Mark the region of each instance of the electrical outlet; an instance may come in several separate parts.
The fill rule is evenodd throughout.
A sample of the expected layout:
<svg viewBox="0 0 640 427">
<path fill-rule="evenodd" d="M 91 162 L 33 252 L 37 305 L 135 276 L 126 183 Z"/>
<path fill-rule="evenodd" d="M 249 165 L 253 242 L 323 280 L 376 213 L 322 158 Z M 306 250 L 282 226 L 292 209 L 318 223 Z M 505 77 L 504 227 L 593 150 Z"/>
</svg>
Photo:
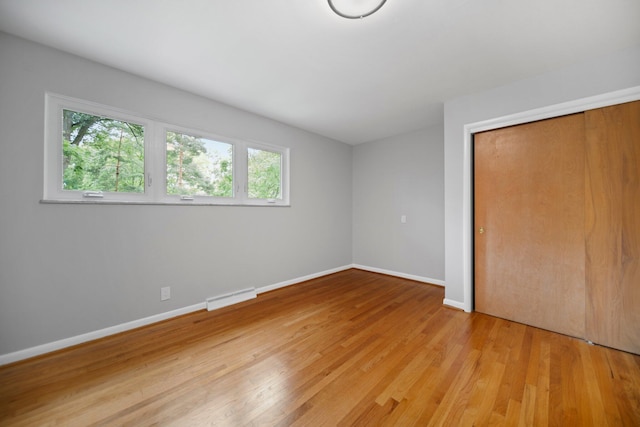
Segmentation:
<svg viewBox="0 0 640 427">
<path fill-rule="evenodd" d="M 161 288 L 161 301 L 162 301 L 170 299 L 171 295 L 171 292 L 170 287 L 165 287 Z"/>
</svg>

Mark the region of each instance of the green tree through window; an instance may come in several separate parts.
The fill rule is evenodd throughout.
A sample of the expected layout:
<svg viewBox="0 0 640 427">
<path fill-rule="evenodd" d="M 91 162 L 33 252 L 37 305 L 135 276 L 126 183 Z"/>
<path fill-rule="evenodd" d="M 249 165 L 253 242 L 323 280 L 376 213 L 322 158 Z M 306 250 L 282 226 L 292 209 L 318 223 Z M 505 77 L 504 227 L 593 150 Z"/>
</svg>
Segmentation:
<svg viewBox="0 0 640 427">
<path fill-rule="evenodd" d="M 45 97 L 45 129 L 43 201 L 102 203 L 119 203 L 215 205 L 289 206 L 289 148 L 253 140 L 209 134 L 206 126 L 201 130 L 187 128 L 116 108 L 54 94 L 47 93 Z"/>
<path fill-rule="evenodd" d="M 258 199 L 279 199 L 282 197 L 281 192 L 282 153 L 274 152 L 252 148 L 248 148 L 248 194 L 249 198 Z"/>
<path fill-rule="evenodd" d="M 168 131 L 166 135 L 167 183 L 167 195 L 192 195 L 222 197 L 233 197 L 233 179 L 232 156 L 233 146 L 230 144 L 180 133 Z"/>
<path fill-rule="evenodd" d="M 63 190 L 82 190 L 112 192 L 128 192 L 139 193 L 144 192 L 144 129 L 141 125 L 69 110 L 63 110 Z"/>
</svg>

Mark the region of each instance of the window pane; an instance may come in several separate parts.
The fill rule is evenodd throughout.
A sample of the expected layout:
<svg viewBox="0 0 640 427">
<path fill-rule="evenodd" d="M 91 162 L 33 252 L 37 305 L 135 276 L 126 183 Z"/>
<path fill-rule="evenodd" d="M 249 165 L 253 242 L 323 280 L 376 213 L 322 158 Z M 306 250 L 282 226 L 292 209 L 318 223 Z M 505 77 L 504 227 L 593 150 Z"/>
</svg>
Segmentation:
<svg viewBox="0 0 640 427">
<path fill-rule="evenodd" d="M 70 110 L 63 110 L 63 190 L 89 190 L 94 191 L 144 193 L 144 127 L 141 125 Z"/>
<path fill-rule="evenodd" d="M 282 156 L 281 153 L 249 148 L 248 151 L 248 194 L 249 198 L 264 199 L 282 199 L 281 182 Z"/>
<path fill-rule="evenodd" d="M 167 185 L 167 195 L 191 195 L 225 197 L 233 197 L 233 173 L 232 168 L 233 148 L 232 144 L 212 140 L 174 132 L 166 132 Z"/>
</svg>

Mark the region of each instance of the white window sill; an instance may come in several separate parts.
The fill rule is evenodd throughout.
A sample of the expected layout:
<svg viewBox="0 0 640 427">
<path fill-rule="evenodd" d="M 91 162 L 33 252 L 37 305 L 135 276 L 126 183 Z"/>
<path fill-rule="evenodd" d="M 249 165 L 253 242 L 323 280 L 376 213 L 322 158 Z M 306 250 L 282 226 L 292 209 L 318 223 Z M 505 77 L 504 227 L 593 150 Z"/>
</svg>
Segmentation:
<svg viewBox="0 0 640 427">
<path fill-rule="evenodd" d="M 247 203 L 243 204 L 225 203 L 203 203 L 201 202 L 195 203 L 191 201 L 179 202 L 158 202 L 136 201 L 90 200 L 63 200 L 41 199 L 40 204 L 63 204 L 86 205 L 141 205 L 164 206 L 207 206 L 230 207 L 291 207 L 291 204 L 262 203 L 258 204 Z"/>
</svg>

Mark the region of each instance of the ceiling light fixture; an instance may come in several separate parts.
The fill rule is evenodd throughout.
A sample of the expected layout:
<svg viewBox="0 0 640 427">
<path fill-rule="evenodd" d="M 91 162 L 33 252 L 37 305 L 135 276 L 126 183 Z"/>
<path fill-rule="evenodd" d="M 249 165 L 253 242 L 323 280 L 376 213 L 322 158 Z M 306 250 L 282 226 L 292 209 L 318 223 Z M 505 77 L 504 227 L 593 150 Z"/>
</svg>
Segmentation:
<svg viewBox="0 0 640 427">
<path fill-rule="evenodd" d="M 385 4 L 386 0 L 328 0 L 329 5 L 336 14 L 347 19 L 360 19 L 371 15 L 381 8 Z"/>
</svg>

